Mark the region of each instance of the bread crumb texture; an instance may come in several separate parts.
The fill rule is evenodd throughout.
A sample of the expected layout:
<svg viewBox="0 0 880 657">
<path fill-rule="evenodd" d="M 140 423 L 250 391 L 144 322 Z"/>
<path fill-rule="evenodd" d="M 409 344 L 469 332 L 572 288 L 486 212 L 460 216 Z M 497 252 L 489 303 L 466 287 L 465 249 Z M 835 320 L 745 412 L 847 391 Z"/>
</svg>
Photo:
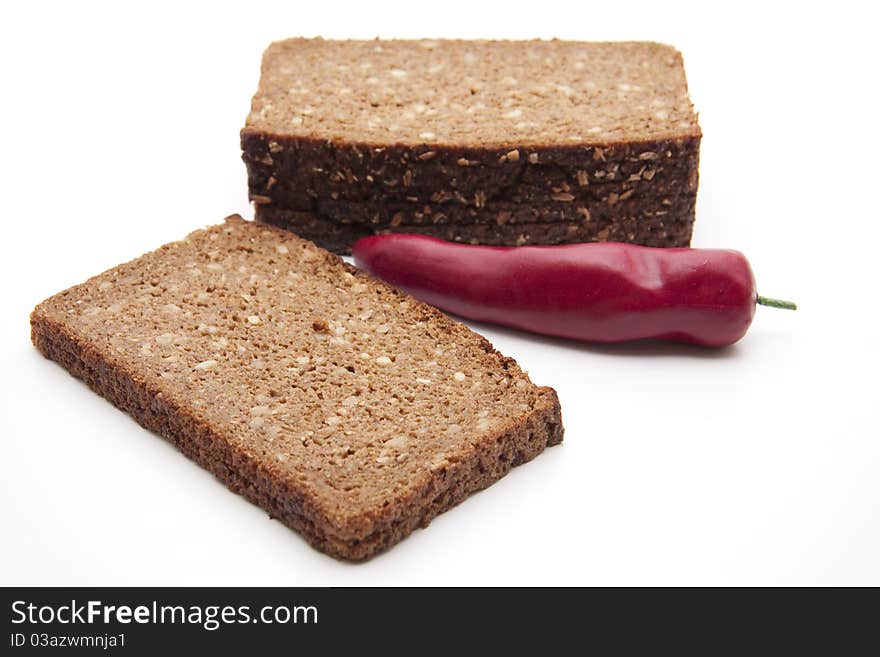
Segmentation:
<svg viewBox="0 0 880 657">
<path fill-rule="evenodd" d="M 32 314 L 32 337 L 38 348 L 144 424 L 163 435 L 237 491 L 302 533 L 314 546 L 337 557 L 360 560 L 392 544 L 474 491 L 485 486 L 562 438 L 558 401 L 552 389 L 534 386 L 513 360 L 498 354 L 485 339 L 436 310 L 390 288 L 291 233 L 231 217 L 223 224 L 199 231 L 46 300 Z M 308 41 L 282 46 L 310 48 Z"/>
<path fill-rule="evenodd" d="M 689 97 L 680 53 L 669 45 L 647 42 L 490 41 L 437 40 L 339 41 L 316 39 L 291 39 L 274 43 L 264 53 L 260 83 L 245 125 L 250 130 L 305 139 L 356 142 L 370 145 L 421 144 L 467 148 L 591 143 L 667 139 L 699 135 L 698 122 Z M 519 160 L 519 149 L 512 149 L 505 155 L 510 162 Z"/>
</svg>

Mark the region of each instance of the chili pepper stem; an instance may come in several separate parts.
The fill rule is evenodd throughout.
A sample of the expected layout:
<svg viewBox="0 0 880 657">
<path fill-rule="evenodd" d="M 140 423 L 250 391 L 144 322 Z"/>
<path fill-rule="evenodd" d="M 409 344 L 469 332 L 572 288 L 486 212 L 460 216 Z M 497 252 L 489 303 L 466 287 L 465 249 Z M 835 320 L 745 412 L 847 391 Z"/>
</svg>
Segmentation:
<svg viewBox="0 0 880 657">
<path fill-rule="evenodd" d="M 795 302 L 777 299 L 758 295 L 756 300 L 756 304 L 766 306 L 790 310 L 796 310 L 797 306 Z"/>
</svg>

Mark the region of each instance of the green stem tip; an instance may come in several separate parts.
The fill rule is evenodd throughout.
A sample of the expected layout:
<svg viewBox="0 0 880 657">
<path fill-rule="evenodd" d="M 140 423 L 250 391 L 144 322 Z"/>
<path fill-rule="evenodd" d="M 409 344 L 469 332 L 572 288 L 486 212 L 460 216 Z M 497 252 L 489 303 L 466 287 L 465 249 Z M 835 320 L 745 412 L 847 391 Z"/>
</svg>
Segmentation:
<svg viewBox="0 0 880 657">
<path fill-rule="evenodd" d="M 790 301 L 777 299 L 758 295 L 756 300 L 756 304 L 760 305 L 789 310 L 796 310 L 797 307 L 796 303 Z"/>
</svg>

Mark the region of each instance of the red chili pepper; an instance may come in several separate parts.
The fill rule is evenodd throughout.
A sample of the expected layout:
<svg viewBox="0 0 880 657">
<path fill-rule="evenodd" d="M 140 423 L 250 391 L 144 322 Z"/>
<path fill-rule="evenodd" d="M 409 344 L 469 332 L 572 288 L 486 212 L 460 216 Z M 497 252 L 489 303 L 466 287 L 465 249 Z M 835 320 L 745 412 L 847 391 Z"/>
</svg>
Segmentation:
<svg viewBox="0 0 880 657">
<path fill-rule="evenodd" d="M 712 346 L 726 346 L 743 337 L 754 316 L 756 303 L 795 310 L 794 303 L 757 296 L 752 270 L 743 254 L 732 250 L 676 248 L 654 248 L 622 243 L 595 243 L 552 246 L 499 247 L 464 245 L 412 233 L 365 237 L 354 244 L 353 253 L 357 266 L 426 302 L 460 316 L 544 334 L 588 341 L 613 342 L 653 338 Z"/>
</svg>

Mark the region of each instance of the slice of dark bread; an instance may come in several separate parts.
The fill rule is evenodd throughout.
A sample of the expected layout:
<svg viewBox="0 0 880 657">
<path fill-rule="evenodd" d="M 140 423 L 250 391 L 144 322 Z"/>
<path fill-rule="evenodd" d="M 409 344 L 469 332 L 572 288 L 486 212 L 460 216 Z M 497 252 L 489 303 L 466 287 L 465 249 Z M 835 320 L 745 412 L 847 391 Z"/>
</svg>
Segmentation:
<svg viewBox="0 0 880 657">
<path fill-rule="evenodd" d="M 593 226 L 574 231 L 552 227 L 530 230 L 530 243 L 603 240 L 603 235 L 619 234 L 624 240 L 660 246 L 687 246 L 692 230 L 701 133 L 688 94 L 680 53 L 668 46 L 647 42 L 591 43 L 556 41 L 339 41 L 293 39 L 272 44 L 264 55 L 260 84 L 240 138 L 257 219 L 283 226 L 278 217 L 308 213 L 327 223 L 352 223 L 351 214 L 380 218 L 362 230 L 375 233 L 407 203 L 415 208 L 431 203 L 433 212 L 457 222 L 446 206 L 462 205 L 476 211 L 459 233 L 463 241 L 486 242 L 490 230 L 469 225 L 498 223 L 498 206 L 515 205 L 552 223 L 557 213 L 568 210 L 612 219 L 636 218 L 646 227 L 636 230 L 617 230 L 612 226 Z M 488 243 L 516 244 L 519 236 L 499 229 Z M 317 242 L 345 253 L 351 244 L 316 235 Z M 662 203 L 672 194 L 688 197 L 687 209 Z M 629 199 L 636 209 L 625 215 L 613 207 L 620 198 Z M 411 232 L 431 232 L 414 221 Z M 286 226 L 301 231 L 300 223 Z"/>
<path fill-rule="evenodd" d="M 433 308 L 410 298 L 291 233 L 233 217 L 53 296 L 36 307 L 31 317 L 32 341 L 44 355 L 56 361 L 145 426 L 165 437 L 227 485 L 300 533 L 315 547 L 336 557 L 360 561 L 393 544 L 444 511 L 562 439 L 559 403 L 553 389 L 534 386 L 513 360 L 500 354 L 482 337 Z"/>
<path fill-rule="evenodd" d="M 416 232 L 455 242 L 503 246 L 508 245 L 519 246 L 531 244 L 561 244 L 575 242 L 604 241 L 632 242 L 659 247 L 668 246 L 668 240 L 689 240 L 691 226 L 684 221 L 667 221 L 664 225 L 662 237 L 655 232 L 656 224 L 643 221 L 638 217 L 619 217 L 609 221 L 572 220 L 568 221 L 521 223 L 465 223 L 447 222 L 435 224 L 427 223 L 404 225 L 377 226 L 330 220 L 309 212 L 301 212 L 278 209 L 267 209 L 260 215 L 261 223 L 295 231 L 301 237 L 325 244 L 327 249 L 344 252 L 358 239 L 372 234 L 403 233 Z"/>
</svg>

